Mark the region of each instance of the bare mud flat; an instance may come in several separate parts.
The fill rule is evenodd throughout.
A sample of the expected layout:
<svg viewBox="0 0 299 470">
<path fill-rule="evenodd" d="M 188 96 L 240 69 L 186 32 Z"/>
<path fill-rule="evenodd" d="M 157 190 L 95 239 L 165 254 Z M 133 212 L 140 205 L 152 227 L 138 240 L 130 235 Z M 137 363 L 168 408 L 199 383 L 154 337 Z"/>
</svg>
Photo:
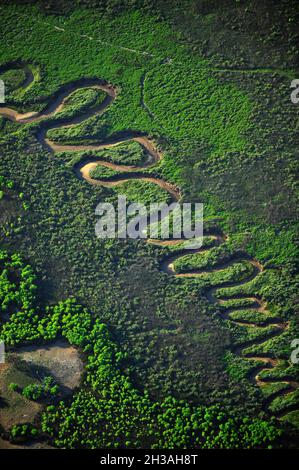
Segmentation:
<svg viewBox="0 0 299 470">
<path fill-rule="evenodd" d="M 21 394 L 9 389 L 9 383 L 16 383 L 21 387 L 27 386 L 29 383 L 36 382 L 26 371 L 19 369 L 11 359 L 12 358 L 7 357 L 7 361 L 5 365 L 1 365 L 0 370 L 0 424 L 4 431 L 8 432 L 11 427 L 17 424 L 21 424 L 29 422 L 33 422 L 35 418 L 42 408 L 40 404 L 26 399 Z"/>
<path fill-rule="evenodd" d="M 20 359 L 29 365 L 40 367 L 51 374 L 60 385 L 67 391 L 67 390 L 71 391 L 79 386 L 83 370 L 83 364 L 81 360 L 77 349 L 71 346 L 66 341 L 60 340 L 48 345 L 36 347 L 37 346 L 26 346 L 18 349 L 17 354 Z"/>
<path fill-rule="evenodd" d="M 0 439 L 0 450 L 7 449 L 54 449 L 54 447 L 42 442 L 32 442 L 23 445 L 13 444 L 10 442 L 1 438 Z"/>
<path fill-rule="evenodd" d="M 48 345 L 38 346 L 27 346 L 19 348 L 7 354 L 6 359 L 6 363 L 0 366 L 0 425 L 4 432 L 8 432 L 11 427 L 17 424 L 28 423 L 33 423 L 43 408 L 42 404 L 26 399 L 17 391 L 10 390 L 9 384 L 15 383 L 22 388 L 31 383 L 38 383 L 41 378 L 47 375 L 51 375 L 60 386 L 61 396 L 65 396 L 72 393 L 75 388 L 79 386 L 83 371 L 83 364 L 77 349 L 71 346 L 65 341 L 59 340 Z M 0 448 L 38 448 L 45 445 L 37 442 L 29 443 L 25 445 L 14 445 L 0 438 Z"/>
</svg>

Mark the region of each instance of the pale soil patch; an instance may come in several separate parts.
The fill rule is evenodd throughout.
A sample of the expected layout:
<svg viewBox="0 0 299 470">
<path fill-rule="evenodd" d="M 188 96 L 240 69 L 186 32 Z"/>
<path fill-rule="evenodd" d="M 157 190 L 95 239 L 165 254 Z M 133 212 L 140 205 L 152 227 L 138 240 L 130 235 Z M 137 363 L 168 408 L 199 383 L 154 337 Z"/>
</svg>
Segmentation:
<svg viewBox="0 0 299 470">
<path fill-rule="evenodd" d="M 5 364 L 0 366 L 0 426 L 6 433 L 13 425 L 31 422 L 33 422 L 42 409 L 42 404 L 25 399 L 19 392 L 10 390 L 9 383 L 15 383 L 22 388 L 31 383 L 38 383 L 41 379 L 47 375 L 52 375 L 60 386 L 60 391 L 62 396 L 72 393 L 75 388 L 79 386 L 83 370 L 83 364 L 81 360 L 77 349 L 71 346 L 65 341 L 59 340 L 52 344 L 40 346 L 25 346 L 7 354 Z M 0 447 L 5 444 L 0 440 Z M 36 442 L 31 445 L 36 446 Z"/>
<path fill-rule="evenodd" d="M 50 373 L 61 386 L 63 386 L 65 392 L 70 391 L 79 386 L 83 370 L 83 364 L 81 360 L 77 349 L 71 346 L 65 341 L 60 340 L 51 344 L 38 347 L 34 346 L 26 346 L 18 349 L 17 354 L 20 359 L 29 365 L 44 369 L 46 373 Z"/>
<path fill-rule="evenodd" d="M 13 425 L 29 422 L 33 422 L 35 417 L 41 409 L 41 405 L 26 399 L 19 393 L 10 390 L 8 387 L 10 383 L 17 383 L 21 388 L 37 380 L 32 379 L 25 371 L 19 370 L 7 355 L 7 363 L 3 366 L 0 367 L 0 424 L 4 431 L 8 431 Z"/>
</svg>

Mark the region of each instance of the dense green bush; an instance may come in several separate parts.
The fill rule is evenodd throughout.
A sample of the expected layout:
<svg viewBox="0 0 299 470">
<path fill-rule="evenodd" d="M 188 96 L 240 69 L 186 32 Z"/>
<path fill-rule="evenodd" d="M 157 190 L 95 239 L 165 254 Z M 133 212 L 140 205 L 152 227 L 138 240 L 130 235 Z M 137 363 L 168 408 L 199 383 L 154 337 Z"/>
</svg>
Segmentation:
<svg viewBox="0 0 299 470">
<path fill-rule="evenodd" d="M 73 397 L 70 403 L 60 402 L 58 406 L 48 406 L 41 416 L 41 430 L 38 431 L 28 424 L 14 426 L 11 430 L 11 439 L 24 438 L 43 432 L 57 447 L 72 448 L 124 447 L 183 448 L 197 447 L 204 448 L 244 448 L 268 446 L 281 435 L 281 431 L 271 423 L 257 418 L 235 417 L 232 412 L 217 405 L 207 407 L 189 404 L 185 401 L 169 397 L 159 402 L 152 401 L 147 392 L 140 392 L 133 386 L 129 376 L 124 373 L 122 368 L 126 355 L 122 353 L 113 341 L 106 325 L 99 320 L 93 320 L 90 314 L 72 299 L 61 302 L 43 313 L 38 306 L 34 294 L 34 277 L 28 266 L 24 266 L 19 256 L 13 255 L 5 265 L 20 268 L 22 279 L 30 279 L 30 284 L 21 281 L 17 289 L 22 300 L 22 312 L 12 314 L 9 322 L 2 326 L 0 336 L 9 346 L 34 340 L 53 340 L 60 334 L 71 343 L 84 351 L 86 359 L 86 373 L 82 387 Z M 56 395 L 58 389 L 52 377 L 48 376 L 39 384 L 29 384 L 21 391 L 24 397 L 31 400 L 39 400 Z M 2 260 L 9 258 L 3 251 Z M 14 383 L 12 389 L 16 388 Z"/>
<path fill-rule="evenodd" d="M 34 383 L 35 384 L 30 384 L 23 388 L 22 395 L 27 399 L 36 401 L 42 399 L 54 397 L 56 396 L 59 388 L 51 376 L 48 376 L 43 378 L 42 382 L 38 384 Z"/>
<path fill-rule="evenodd" d="M 156 176 L 180 185 L 184 200 L 204 202 L 206 227 L 218 225 L 230 236 L 229 242 L 203 256 L 185 257 L 177 261 L 177 269 L 216 266 L 239 250 L 246 251 L 266 265 L 265 271 L 252 282 L 241 284 L 250 274 L 251 267 L 242 262 L 230 269 L 191 280 L 170 278 L 158 271 L 168 250 L 139 243 L 95 240 L 94 232 L 96 203 L 103 201 L 116 202 L 117 191 L 90 186 L 74 177 L 71 164 L 82 155 L 51 154 L 35 140 L 39 124 L 23 126 L 0 119 L 1 149 L 0 170 L 25 198 L 21 198 L 26 215 L 12 228 L 5 214 L 12 214 L 15 202 L 7 188 L 0 186 L 5 196 L 0 200 L 1 242 L 11 253 L 17 249 L 38 271 L 38 290 L 31 268 L 6 254 L 1 254 L 2 335 L 9 347 L 25 342 L 55 339 L 61 331 L 72 343 L 84 348 L 86 339 L 97 321 L 107 324 L 124 355 L 122 365 L 117 368 L 119 381 L 110 383 L 116 391 L 107 406 L 91 385 L 105 379 L 107 370 L 100 367 L 90 351 L 86 351 L 94 368 L 87 372 L 90 378 L 70 403 L 62 404 L 60 410 L 51 408 L 43 421 L 59 445 L 90 447 L 115 443 L 123 446 L 140 445 L 141 428 L 125 437 L 123 427 L 116 429 L 101 417 L 105 410 L 124 424 L 127 414 L 132 414 L 131 429 L 141 416 L 130 411 L 140 399 L 138 389 L 151 391 L 142 412 L 151 413 L 156 400 L 160 427 L 143 445 L 194 445 L 190 420 L 181 418 L 180 399 L 198 416 L 209 408 L 208 424 L 218 420 L 220 402 L 225 409 L 224 436 L 217 423 L 203 438 L 205 419 L 201 418 L 196 443 L 201 446 L 259 446 L 264 437 L 268 445 L 275 433 L 270 425 L 254 420 L 251 427 L 242 420 L 262 413 L 263 393 L 247 380 L 250 365 L 227 351 L 248 340 L 250 354 L 270 354 L 283 359 L 282 373 L 276 369 L 262 373 L 283 378 L 289 371 L 290 340 L 299 334 L 294 317 L 296 289 L 296 170 L 296 110 L 289 103 L 289 80 L 293 70 L 271 70 L 261 62 L 270 56 L 278 63 L 282 49 L 272 48 L 275 31 L 262 44 L 245 28 L 239 28 L 245 6 L 233 1 L 234 16 L 212 1 L 202 9 L 197 3 L 181 15 L 182 27 L 186 17 L 188 35 L 205 37 L 198 45 L 191 36 L 187 40 L 180 30 L 154 14 L 128 10 L 116 16 L 95 15 L 92 10 L 74 9 L 68 17 L 54 15 L 46 16 L 35 6 L 15 5 L 11 1 L 1 12 L 1 43 L 8 45 L 1 50 L 1 64 L 22 60 L 27 62 L 36 80 L 29 88 L 16 90 L 25 77 L 20 68 L 0 77 L 9 82 L 9 100 L 16 109 L 41 111 L 61 86 L 83 77 L 100 78 L 115 85 L 118 91 L 116 102 L 101 116 L 94 116 L 72 128 L 51 130 L 52 137 L 63 142 L 102 142 L 130 131 L 153 135 L 165 157 L 154 171 Z M 238 285 L 217 290 L 217 298 L 250 295 L 262 297 L 269 305 L 269 316 L 291 324 L 284 333 L 263 341 L 274 332 L 275 326 L 251 330 L 220 318 L 221 309 L 205 300 L 206 289 L 220 282 L 236 280 Z M 100 158 L 126 164 L 144 163 L 144 156 L 134 143 L 122 148 L 99 152 Z M 90 91 L 73 95 L 68 112 L 72 115 L 98 103 L 103 97 Z M 160 197 L 156 189 L 139 182 L 130 183 L 124 188 L 132 199 Z M 279 414 L 296 406 L 296 393 L 274 403 L 272 412 Z M 214 43 L 209 32 L 215 22 L 224 28 L 226 49 Z M 236 48 L 226 45 L 231 36 L 230 23 L 238 36 L 244 29 L 248 35 L 242 43 L 236 40 L 238 64 L 233 58 Z M 122 386 L 132 374 L 135 380 L 130 404 L 124 403 Z M 84 419 L 90 419 L 90 430 L 106 429 L 102 436 L 81 434 Z M 242 304 L 236 319 L 258 321 Z M 58 300 L 74 294 L 88 311 L 71 302 L 57 305 Z M 185 4 L 167 10 L 167 0 L 162 8 L 175 19 Z M 169 395 L 177 403 L 165 405 L 170 417 L 159 409 Z M 68 413 L 73 417 L 76 434 L 69 436 Z M 285 43 L 289 49 L 285 60 L 289 67 L 293 53 L 290 40 Z M 45 304 L 55 305 L 37 310 L 36 292 Z M 295 23 L 291 15 L 285 29 L 291 31 Z M 111 348 L 110 339 L 103 336 L 103 345 Z M 230 422 L 232 407 L 237 421 Z M 296 380 L 297 369 L 292 367 L 292 376 Z M 90 418 L 85 417 L 85 408 L 91 411 Z M 170 421 L 171 437 L 165 430 Z M 114 439 L 115 432 L 120 434 L 119 442 Z M 188 403 L 201 403 L 196 409 Z M 235 428 L 241 429 L 237 440 Z M 17 289 L 17 279 L 23 286 Z"/>
</svg>

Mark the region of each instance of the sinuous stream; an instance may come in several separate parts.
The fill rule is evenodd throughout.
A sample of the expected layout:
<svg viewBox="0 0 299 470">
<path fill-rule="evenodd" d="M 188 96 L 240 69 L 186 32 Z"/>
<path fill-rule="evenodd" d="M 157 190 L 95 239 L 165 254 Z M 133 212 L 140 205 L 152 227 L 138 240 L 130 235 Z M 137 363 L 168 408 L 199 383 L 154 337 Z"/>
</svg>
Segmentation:
<svg viewBox="0 0 299 470">
<path fill-rule="evenodd" d="M 21 124 L 40 123 L 36 136 L 39 142 L 53 154 L 64 151 L 73 152 L 91 151 L 101 150 L 127 142 L 132 141 L 138 142 L 144 149 L 149 157 L 148 162 L 139 166 L 117 164 L 94 157 L 83 158 L 74 167 L 75 174 L 79 179 L 84 180 L 90 184 L 111 187 L 118 185 L 130 180 L 140 180 L 150 182 L 157 185 L 169 193 L 173 201 L 180 201 L 181 197 L 180 190 L 176 185 L 155 177 L 146 174 L 146 169 L 158 165 L 163 156 L 152 140 L 142 133 L 127 132 L 124 137 L 120 137 L 103 143 L 74 145 L 64 145 L 56 143 L 47 137 L 47 132 L 51 129 L 73 126 L 95 115 L 101 115 L 112 104 L 116 97 L 117 91 L 113 86 L 98 79 L 82 79 L 60 88 L 51 99 L 49 104 L 40 112 L 30 112 L 23 114 L 11 108 L 0 106 L 0 114 L 10 120 Z M 286 377 L 261 379 L 260 375 L 262 371 L 276 368 L 279 364 L 280 360 L 269 355 L 254 355 L 245 352 L 247 347 L 265 343 L 271 338 L 279 335 L 289 328 L 289 322 L 285 322 L 278 318 L 267 318 L 267 305 L 261 298 L 255 295 L 239 294 L 222 297 L 216 293 L 221 288 L 233 288 L 247 284 L 260 275 L 264 268 L 257 260 L 251 258 L 245 253 L 237 253 L 229 262 L 221 262 L 217 265 L 207 269 L 191 270 L 178 274 L 175 269 L 175 261 L 183 256 L 207 252 L 214 246 L 226 243 L 227 237 L 219 228 L 204 234 L 214 241 L 210 246 L 191 250 L 180 249 L 179 245 L 185 240 L 147 240 L 147 242 L 162 246 L 178 245 L 178 250 L 168 255 L 163 261 L 160 266 L 161 271 L 177 278 L 193 278 L 209 273 L 223 271 L 236 263 L 245 262 L 252 266 L 251 274 L 241 281 L 231 281 L 221 282 L 205 290 L 205 294 L 209 302 L 220 307 L 220 313 L 221 317 L 244 327 L 260 329 L 272 325 L 273 329 L 266 338 L 249 340 L 234 347 L 233 353 L 254 363 L 247 378 L 260 387 L 270 383 L 285 383 L 287 387 L 273 394 L 266 401 L 267 409 L 273 399 L 280 395 L 292 392 L 298 387 L 298 383 Z M 51 120 L 63 109 L 69 97 L 78 90 L 85 88 L 92 88 L 104 91 L 107 95 L 102 103 L 75 117 L 62 119 Z M 254 310 L 259 313 L 265 320 L 261 323 L 250 322 L 243 319 L 234 320 L 230 314 L 237 311 Z M 112 169 L 122 174 L 103 180 L 91 178 L 90 172 L 99 165 Z M 34 77 L 29 67 L 23 67 L 27 75 L 22 87 L 28 87 L 34 81 Z M 225 307 L 226 301 L 235 301 L 233 306 Z M 242 306 L 246 300 L 246 307 Z"/>
</svg>

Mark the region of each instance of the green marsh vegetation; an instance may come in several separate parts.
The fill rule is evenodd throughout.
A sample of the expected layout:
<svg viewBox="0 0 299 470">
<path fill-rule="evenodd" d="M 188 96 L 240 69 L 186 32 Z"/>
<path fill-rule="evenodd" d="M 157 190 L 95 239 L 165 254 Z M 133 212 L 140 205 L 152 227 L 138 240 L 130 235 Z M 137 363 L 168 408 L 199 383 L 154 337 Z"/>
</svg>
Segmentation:
<svg viewBox="0 0 299 470">
<path fill-rule="evenodd" d="M 265 265 L 266 269 L 252 284 L 234 288 L 236 294 L 244 293 L 259 295 L 269 304 L 271 313 L 290 323 L 289 330 L 259 346 L 252 346 L 252 353 L 266 351 L 289 360 L 291 339 L 299 336 L 294 307 L 296 288 L 296 225 L 295 146 L 297 110 L 289 103 L 289 79 L 275 72 L 257 73 L 215 71 L 215 66 L 235 67 L 228 48 L 208 59 L 192 37 L 188 42 L 174 21 L 172 25 L 151 13 L 137 10 L 120 12 L 112 17 L 105 14 L 95 17 L 91 10 L 76 8 L 68 16 L 46 15 L 38 7 L 9 4 L 1 9 L 1 40 L 9 46 L 1 51 L 1 65 L 21 60 L 30 63 L 36 77 L 35 84 L 22 93 L 17 90 L 25 78 L 21 70 L 3 74 L 13 106 L 21 110 L 40 110 L 55 92 L 66 83 L 86 77 L 104 79 L 118 88 L 116 102 L 100 117 L 95 116 L 73 127 L 49 131 L 52 139 L 64 143 L 100 142 L 129 131 L 143 132 L 154 137 L 165 155 L 154 175 L 181 186 L 184 200 L 204 202 L 205 217 L 230 235 L 232 247 L 215 249 L 199 260 L 200 266 L 216 264 L 238 250 L 245 251 Z M 265 417 L 263 409 L 263 393 L 247 380 L 249 364 L 229 353 L 234 344 L 252 338 L 253 333 L 219 318 L 219 309 L 208 302 L 203 294 L 206 287 L 224 279 L 240 279 L 249 268 L 244 264 L 224 272 L 193 280 L 171 279 L 159 271 L 159 263 L 168 250 L 139 243 L 96 240 L 94 233 L 96 204 L 105 199 L 116 203 L 117 191 L 101 187 L 93 188 L 75 177 L 71 163 L 81 155 L 64 153 L 51 155 L 34 139 L 38 124 L 20 126 L 1 118 L 1 144 L 0 173 L 13 182 L 17 193 L 25 193 L 27 211 L 18 229 L 3 233 L 0 244 L 12 254 L 17 249 L 37 272 L 37 287 L 42 304 L 57 304 L 73 295 L 91 312 L 92 320 L 107 324 L 125 358 L 121 367 L 124 374 L 133 373 L 133 390 L 145 390 L 152 400 L 162 401 L 168 396 L 205 406 L 223 404 L 236 408 L 236 413 Z M 79 446 L 78 435 L 70 443 L 64 416 L 73 415 L 83 399 L 87 409 L 98 404 L 84 388 L 76 403 L 53 412 L 45 421 L 59 445 Z M 130 164 L 142 161 L 140 147 L 134 143 L 123 149 L 93 153 L 117 163 Z M 90 90 L 74 95 L 67 113 L 78 112 L 103 98 Z M 126 189 L 133 200 L 143 194 L 157 197 L 155 188 L 141 182 L 130 182 Z M 36 340 L 35 321 L 19 314 L 25 325 L 19 341 Z M 104 439 L 93 441 L 88 436 L 81 446 L 108 445 L 115 430 L 109 430 Z M 18 338 L 20 326 L 11 321 L 4 328 Z M 131 435 L 119 445 L 145 445 Z M 252 65 L 263 65 L 266 43 Z M 199 10 L 200 21 L 213 24 L 214 19 Z M 275 398 L 281 404 L 298 399 L 293 395 Z M 194 257 L 177 261 L 186 268 L 195 261 Z M 173 445 L 191 445 L 189 441 L 178 440 Z M 290 414 L 291 427 L 296 421 L 294 414 Z M 245 47 L 259 48 L 253 41 Z M 6 200 L 5 214 L 11 212 Z M 259 446 L 254 437 L 250 444 Z M 286 68 L 292 70 L 291 58 Z M 280 409 L 275 401 L 274 411 Z M 175 404 L 176 414 L 181 406 Z"/>
<path fill-rule="evenodd" d="M 79 389 L 69 401 L 51 404 L 59 389 L 51 376 L 46 376 L 40 384 L 29 384 L 21 390 L 23 396 L 27 399 L 46 403 L 36 422 L 13 426 L 9 431 L 10 439 L 14 442 L 21 442 L 30 439 L 46 440 L 59 447 L 70 448 L 128 447 L 179 448 L 199 447 L 204 448 L 224 448 L 264 446 L 269 447 L 283 434 L 273 423 L 257 418 L 237 416 L 217 405 L 207 406 L 193 405 L 183 400 L 179 400 L 169 396 L 160 401 L 152 401 L 148 393 L 138 391 L 133 385 L 129 375 L 122 370 L 127 356 L 121 352 L 112 338 L 107 326 L 93 316 L 72 298 L 44 309 L 40 307 L 36 293 L 35 276 L 31 268 L 25 264 L 19 255 L 10 255 L 1 251 L 1 261 L 5 267 L 4 271 L 14 272 L 14 284 L 6 277 L 2 283 L 9 295 L 3 295 L 3 287 L 0 293 L 1 309 L 6 310 L 9 303 L 13 303 L 14 307 L 11 311 L 9 321 L 1 326 L 1 336 L 8 348 L 13 346 L 16 351 L 19 344 L 34 342 L 43 343 L 61 336 L 84 353 L 86 373 Z M 10 383 L 10 389 L 19 392 L 18 384 Z"/>
</svg>

